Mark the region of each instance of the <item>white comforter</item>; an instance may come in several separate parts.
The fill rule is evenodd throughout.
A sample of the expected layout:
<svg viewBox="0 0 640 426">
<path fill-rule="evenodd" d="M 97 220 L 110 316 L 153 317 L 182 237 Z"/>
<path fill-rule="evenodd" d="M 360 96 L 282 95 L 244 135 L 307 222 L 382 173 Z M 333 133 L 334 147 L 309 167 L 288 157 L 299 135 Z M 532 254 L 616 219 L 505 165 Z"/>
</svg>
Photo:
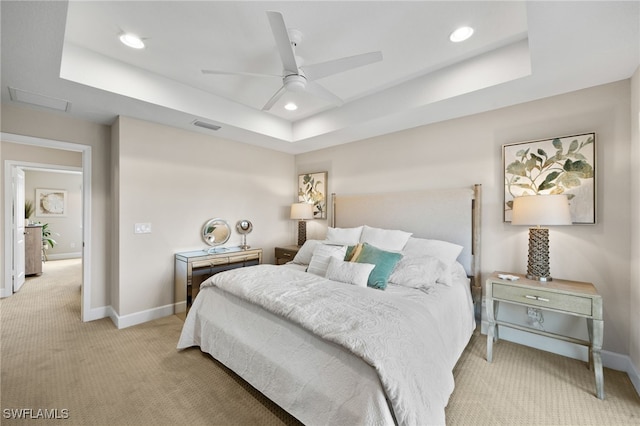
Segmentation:
<svg viewBox="0 0 640 426">
<path fill-rule="evenodd" d="M 454 387 L 452 369 L 473 330 L 473 315 L 461 318 L 462 324 L 454 325 L 455 332 L 445 323 L 450 320 L 446 312 L 452 308 L 443 302 L 450 292 L 445 285 L 437 285 L 426 291 L 400 288 L 382 291 L 343 284 L 289 268 L 270 265 L 261 265 L 219 273 L 203 283 L 203 288 L 214 286 L 296 323 L 320 337 L 346 348 L 375 368 L 398 423 L 403 425 L 444 424 L 444 408 Z M 191 337 L 186 323 L 178 348 L 197 344 Z M 471 300 L 459 299 L 461 311 L 468 310 Z"/>
</svg>

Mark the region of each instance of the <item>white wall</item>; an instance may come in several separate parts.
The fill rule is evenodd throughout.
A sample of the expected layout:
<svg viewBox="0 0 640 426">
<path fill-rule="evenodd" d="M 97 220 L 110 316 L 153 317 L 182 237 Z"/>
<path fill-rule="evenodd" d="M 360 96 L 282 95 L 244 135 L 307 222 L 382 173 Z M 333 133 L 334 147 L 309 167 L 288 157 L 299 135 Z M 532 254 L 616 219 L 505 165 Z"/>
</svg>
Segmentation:
<svg viewBox="0 0 640 426">
<path fill-rule="evenodd" d="M 475 183 L 483 184 L 482 245 L 482 271 L 485 276 L 495 270 L 522 272 L 526 270 L 527 244 L 527 229 L 502 223 L 503 182 L 501 150 L 502 144 L 596 131 L 597 214 L 598 224 L 556 228 L 551 231 L 551 272 L 554 277 L 593 282 L 603 297 L 605 325 L 604 349 L 622 354 L 629 354 L 630 282 L 630 127 L 630 81 L 615 83 L 476 115 L 408 130 L 296 156 L 297 172 L 328 170 L 329 192 L 345 193 L 408 190 L 427 188 L 469 186 Z M 564 328 L 576 335 L 586 335 L 584 321 L 559 321 L 549 314 L 545 325 Z M 310 224 L 310 237 L 323 238 L 325 224 L 318 221 Z M 525 313 L 521 310 L 510 314 L 526 319 Z"/>
<path fill-rule="evenodd" d="M 263 262 L 273 263 L 274 246 L 291 242 L 291 222 L 288 217 L 288 208 L 295 195 L 294 159 L 292 155 L 142 121 L 121 116 L 114 127 L 113 152 L 119 156 L 114 161 L 115 202 L 117 206 L 114 227 L 118 230 L 117 239 L 116 280 L 118 301 L 112 303 L 125 324 L 130 322 L 127 316 L 173 304 L 174 290 L 174 256 L 176 252 L 207 248 L 201 237 L 201 228 L 209 218 L 224 218 L 234 230 L 237 220 L 250 219 L 255 228 L 248 238 L 250 246 L 264 249 Z M 151 223 L 151 234 L 134 234 L 134 223 Z M 238 246 L 241 242 L 241 236 L 234 231 L 226 246 Z"/>
</svg>

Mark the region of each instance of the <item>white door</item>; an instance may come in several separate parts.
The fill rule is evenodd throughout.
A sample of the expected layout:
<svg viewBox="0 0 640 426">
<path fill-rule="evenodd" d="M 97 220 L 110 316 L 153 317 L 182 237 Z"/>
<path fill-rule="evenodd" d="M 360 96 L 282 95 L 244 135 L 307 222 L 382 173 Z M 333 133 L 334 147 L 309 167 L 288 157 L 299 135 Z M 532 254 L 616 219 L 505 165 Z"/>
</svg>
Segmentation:
<svg viewBox="0 0 640 426">
<path fill-rule="evenodd" d="M 15 166 L 13 169 L 14 195 L 13 224 L 13 271 L 13 292 L 18 291 L 25 282 L 25 175 L 23 170 Z"/>
</svg>

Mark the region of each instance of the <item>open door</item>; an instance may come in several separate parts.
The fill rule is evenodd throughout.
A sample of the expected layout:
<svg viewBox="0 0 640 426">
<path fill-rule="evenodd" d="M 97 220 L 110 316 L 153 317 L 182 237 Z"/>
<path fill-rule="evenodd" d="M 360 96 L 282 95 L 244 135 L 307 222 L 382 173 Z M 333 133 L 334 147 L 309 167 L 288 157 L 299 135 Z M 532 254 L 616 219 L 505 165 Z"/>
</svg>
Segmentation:
<svg viewBox="0 0 640 426">
<path fill-rule="evenodd" d="M 12 209 L 13 231 L 13 293 L 17 292 L 25 282 L 25 174 L 23 170 L 17 167 L 13 167 L 13 192 L 14 208 Z"/>
</svg>

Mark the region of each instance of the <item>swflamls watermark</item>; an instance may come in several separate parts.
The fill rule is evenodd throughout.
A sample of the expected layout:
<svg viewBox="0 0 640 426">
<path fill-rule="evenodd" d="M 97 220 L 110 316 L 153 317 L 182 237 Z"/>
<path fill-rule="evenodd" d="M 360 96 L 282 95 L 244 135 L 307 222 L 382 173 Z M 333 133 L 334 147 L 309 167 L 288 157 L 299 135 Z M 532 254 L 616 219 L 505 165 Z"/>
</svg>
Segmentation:
<svg viewBox="0 0 640 426">
<path fill-rule="evenodd" d="M 56 408 L 52 409 L 14 408 L 7 408 L 2 410 L 2 415 L 4 419 L 40 419 L 44 420 L 63 419 L 69 419 L 69 410 L 65 408 L 60 409 Z"/>
</svg>

